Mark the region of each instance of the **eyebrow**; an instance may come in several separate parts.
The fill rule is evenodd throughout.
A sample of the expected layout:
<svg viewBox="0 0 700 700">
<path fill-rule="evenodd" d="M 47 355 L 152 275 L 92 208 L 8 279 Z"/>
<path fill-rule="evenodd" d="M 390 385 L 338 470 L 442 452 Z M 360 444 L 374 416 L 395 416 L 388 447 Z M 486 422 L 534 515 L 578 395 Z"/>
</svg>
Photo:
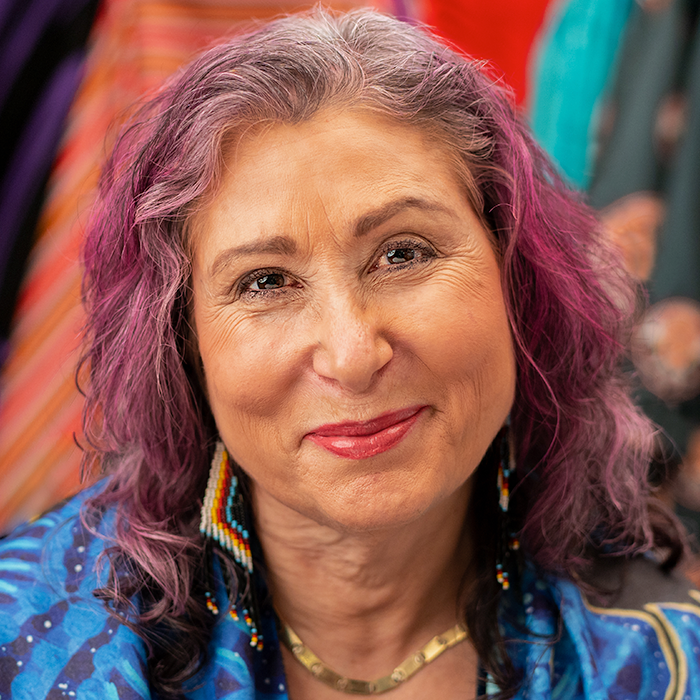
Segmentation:
<svg viewBox="0 0 700 700">
<path fill-rule="evenodd" d="M 259 254 L 270 254 L 291 255 L 295 253 L 297 247 L 294 240 L 284 235 L 278 235 L 267 239 L 226 249 L 217 255 L 211 267 L 210 276 L 214 277 L 234 258 L 254 255 Z"/>
<path fill-rule="evenodd" d="M 436 202 L 413 196 L 406 196 L 389 202 L 363 215 L 356 220 L 354 227 L 354 237 L 360 238 L 398 214 L 408 209 L 415 209 L 438 212 L 454 216 L 454 211 Z M 215 277 L 232 259 L 261 254 L 293 255 L 297 249 L 297 245 L 293 239 L 284 235 L 277 235 L 267 239 L 229 248 L 218 254 L 213 263 L 210 270 L 210 276 Z"/>
<path fill-rule="evenodd" d="M 415 209 L 445 213 L 454 216 L 454 212 L 450 209 L 436 202 L 413 196 L 406 196 L 389 202 L 375 210 L 368 213 L 362 216 L 355 222 L 355 237 L 362 237 L 375 228 L 379 226 L 406 209 Z"/>
</svg>

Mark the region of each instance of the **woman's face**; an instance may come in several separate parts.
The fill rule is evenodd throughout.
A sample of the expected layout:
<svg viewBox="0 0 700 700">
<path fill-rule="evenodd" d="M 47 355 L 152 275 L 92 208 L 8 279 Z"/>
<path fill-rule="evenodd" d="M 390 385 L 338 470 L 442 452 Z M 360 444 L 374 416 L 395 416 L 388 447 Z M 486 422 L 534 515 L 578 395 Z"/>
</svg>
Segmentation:
<svg viewBox="0 0 700 700">
<path fill-rule="evenodd" d="M 488 237 L 451 168 L 447 150 L 419 130 L 364 111 L 326 111 L 299 125 L 275 125 L 248 135 L 229 155 L 221 188 L 194 221 L 194 316 L 209 400 L 221 437 L 232 455 L 266 496 L 316 521 L 346 531 L 362 531 L 408 523 L 462 490 L 511 409 L 515 382 L 514 355 L 496 258 Z"/>
</svg>

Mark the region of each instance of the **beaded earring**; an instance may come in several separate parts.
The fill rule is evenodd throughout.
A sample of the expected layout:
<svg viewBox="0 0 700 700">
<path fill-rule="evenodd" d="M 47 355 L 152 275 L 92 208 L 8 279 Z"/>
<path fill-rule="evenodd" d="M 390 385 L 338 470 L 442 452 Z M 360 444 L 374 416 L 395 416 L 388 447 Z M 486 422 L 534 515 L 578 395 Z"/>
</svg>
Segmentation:
<svg viewBox="0 0 700 700">
<path fill-rule="evenodd" d="M 500 450 L 497 473 L 497 483 L 499 515 L 496 563 L 496 578 L 503 590 L 509 590 L 510 584 L 509 566 L 512 552 L 518 550 L 520 545 L 517 535 L 511 531 L 509 514 L 510 498 L 510 482 L 515 470 L 514 458 L 510 449 L 510 436 L 509 432 L 510 418 L 508 418 L 499 435 L 500 439 Z"/>
<path fill-rule="evenodd" d="M 251 632 L 250 645 L 260 650 L 263 645 L 255 587 L 253 579 L 254 570 L 250 544 L 247 510 L 237 477 L 234 473 L 228 453 L 220 440 L 216 446 L 202 507 L 200 529 L 205 541 L 205 556 L 208 563 L 213 562 L 214 553 L 220 556 L 232 555 L 237 565 L 235 586 L 226 574 L 227 567 L 222 563 L 224 582 L 230 603 L 229 614 L 236 622 L 242 617 Z M 207 607 L 213 615 L 218 615 L 219 611 L 213 590 L 211 573 L 207 575 L 205 596 Z"/>
</svg>

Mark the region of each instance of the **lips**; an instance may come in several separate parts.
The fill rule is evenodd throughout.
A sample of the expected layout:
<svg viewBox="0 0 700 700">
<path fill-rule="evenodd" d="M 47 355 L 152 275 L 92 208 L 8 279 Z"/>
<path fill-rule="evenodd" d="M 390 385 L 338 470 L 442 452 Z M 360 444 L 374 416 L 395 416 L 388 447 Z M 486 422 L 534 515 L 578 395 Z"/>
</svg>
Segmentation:
<svg viewBox="0 0 700 700">
<path fill-rule="evenodd" d="M 413 406 L 397 411 L 383 414 L 369 421 L 357 422 L 347 422 L 322 425 L 307 434 L 306 438 L 337 456 L 352 459 L 364 459 L 389 450 L 401 442 L 411 429 L 426 406 Z"/>
</svg>

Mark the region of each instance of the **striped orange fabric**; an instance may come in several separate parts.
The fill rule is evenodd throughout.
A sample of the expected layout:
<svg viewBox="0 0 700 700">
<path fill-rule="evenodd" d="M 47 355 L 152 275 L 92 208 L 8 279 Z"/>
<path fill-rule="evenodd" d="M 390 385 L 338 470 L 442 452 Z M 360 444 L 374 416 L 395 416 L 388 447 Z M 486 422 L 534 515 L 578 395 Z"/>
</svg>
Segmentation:
<svg viewBox="0 0 700 700">
<path fill-rule="evenodd" d="M 93 33 L 85 76 L 70 113 L 64 139 L 53 170 L 33 252 L 16 313 L 10 355 L 0 378 L 0 531 L 38 513 L 80 488 L 79 467 L 81 454 L 72 435 L 79 434 L 82 404 L 74 377 L 81 325 L 79 251 L 99 169 L 106 150 L 105 135 L 112 133 L 133 102 L 162 83 L 165 78 L 204 47 L 233 32 L 241 22 L 308 7 L 311 3 L 213 0 L 104 0 Z M 366 4 L 389 11 L 391 0 L 335 0 L 326 4 L 339 10 Z"/>
</svg>

